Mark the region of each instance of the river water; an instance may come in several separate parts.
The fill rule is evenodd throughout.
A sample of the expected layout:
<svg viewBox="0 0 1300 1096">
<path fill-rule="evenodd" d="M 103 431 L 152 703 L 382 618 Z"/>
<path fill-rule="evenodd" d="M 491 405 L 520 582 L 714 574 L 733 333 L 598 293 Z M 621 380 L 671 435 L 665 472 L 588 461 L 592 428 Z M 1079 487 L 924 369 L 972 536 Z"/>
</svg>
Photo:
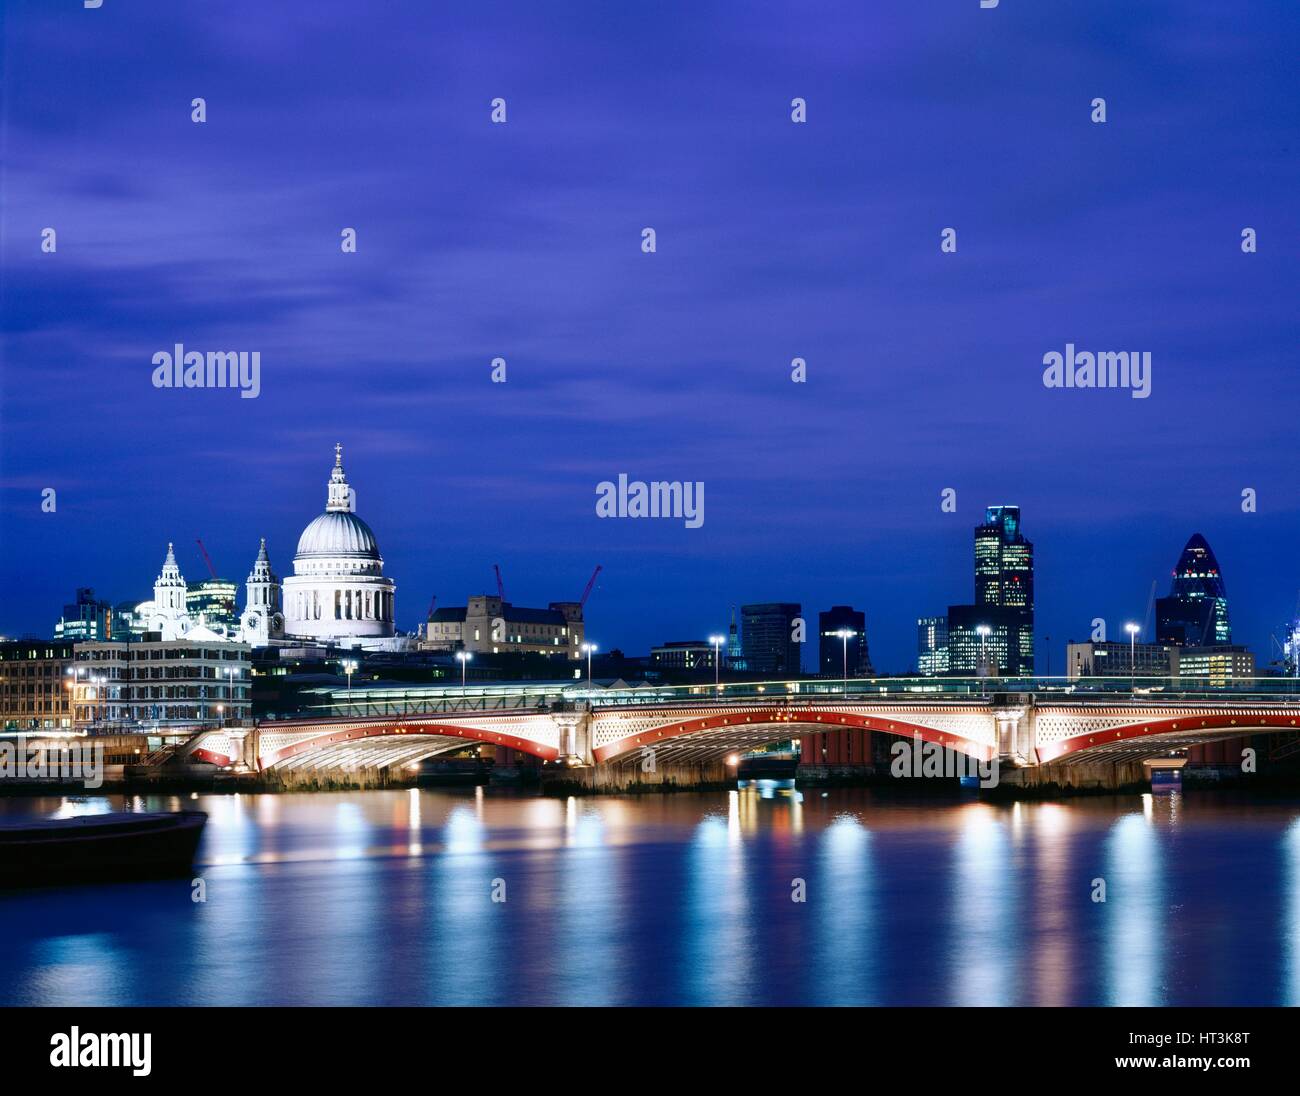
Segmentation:
<svg viewBox="0 0 1300 1096">
<path fill-rule="evenodd" d="M 258 795 L 0 799 L 0 818 L 122 809 L 202 808 L 210 814 L 195 871 L 206 901 L 187 880 L 0 893 L 0 1005 L 134 1004 L 882 1004 L 1031 1005 L 1300 1004 L 1300 801 L 1259 801 L 1206 792 L 997 805 L 891 797 L 859 789 L 803 789 L 763 781 L 734 792 L 551 799 L 481 789 Z"/>
</svg>

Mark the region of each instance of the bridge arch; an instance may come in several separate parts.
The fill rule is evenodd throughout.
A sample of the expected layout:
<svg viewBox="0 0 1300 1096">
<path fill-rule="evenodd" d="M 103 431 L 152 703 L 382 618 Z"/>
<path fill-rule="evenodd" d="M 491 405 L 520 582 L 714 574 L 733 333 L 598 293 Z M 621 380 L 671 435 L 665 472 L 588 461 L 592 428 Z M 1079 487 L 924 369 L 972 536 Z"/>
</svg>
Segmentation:
<svg viewBox="0 0 1300 1096">
<path fill-rule="evenodd" d="M 263 750 L 258 758 L 258 768 L 264 771 L 279 766 L 329 767 L 329 761 L 352 755 L 378 767 L 409 763 L 460 748 L 471 742 L 507 747 L 547 760 L 554 760 L 558 755 L 557 749 L 524 737 L 454 722 L 420 722 L 416 725 L 383 721 L 367 725 L 351 725 L 305 734 L 300 738 Z M 289 728 L 268 724 L 262 729 L 282 740 Z"/>
<path fill-rule="evenodd" d="M 1039 763 L 1072 759 L 1083 760 L 1119 754 L 1155 756 L 1170 750 L 1255 734 L 1300 731 L 1300 716 L 1291 713 L 1190 711 L 1183 713 L 1088 731 L 1039 746 L 1035 750 Z"/>
<path fill-rule="evenodd" d="M 769 708 L 701 715 L 635 731 L 593 749 L 594 761 L 621 764 L 635 761 L 645 748 L 666 749 L 674 754 L 689 755 L 692 760 L 706 760 L 737 752 L 743 752 L 787 738 L 824 731 L 843 730 L 874 731 L 934 743 L 986 762 L 996 754 L 994 744 L 895 715 L 864 715 L 855 712 L 808 709 Z"/>
</svg>

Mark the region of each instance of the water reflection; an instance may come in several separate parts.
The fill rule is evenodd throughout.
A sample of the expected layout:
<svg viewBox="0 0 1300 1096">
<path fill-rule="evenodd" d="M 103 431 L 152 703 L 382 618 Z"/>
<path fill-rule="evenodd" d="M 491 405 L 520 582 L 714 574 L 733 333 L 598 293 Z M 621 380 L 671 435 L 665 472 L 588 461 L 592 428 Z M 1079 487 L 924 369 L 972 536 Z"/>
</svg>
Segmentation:
<svg viewBox="0 0 1300 1096">
<path fill-rule="evenodd" d="M 0 894 L 6 946 L 0 953 L 0 1004 L 526 1003 L 531 1004 L 1300 1004 L 1300 806 L 1234 799 L 1226 794 L 1115 797 L 1005 806 L 958 798 L 937 801 L 887 798 L 860 790 L 799 790 L 786 782 L 760 781 L 718 794 L 552 799 L 477 789 L 262 796 L 0 799 L 0 819 L 31 814 L 68 816 L 114 809 L 202 808 L 210 814 L 198 865 L 208 901 L 192 902 L 190 880 Z M 1092 901 L 1094 879 L 1105 880 L 1106 902 Z"/>
</svg>

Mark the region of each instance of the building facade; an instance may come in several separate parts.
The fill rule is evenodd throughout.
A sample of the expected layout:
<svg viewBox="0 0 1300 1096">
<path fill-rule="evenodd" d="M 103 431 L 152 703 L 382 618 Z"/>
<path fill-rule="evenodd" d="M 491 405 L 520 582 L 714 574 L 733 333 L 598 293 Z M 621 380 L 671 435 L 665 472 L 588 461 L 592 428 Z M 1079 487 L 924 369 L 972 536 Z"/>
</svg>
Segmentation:
<svg viewBox="0 0 1300 1096">
<path fill-rule="evenodd" d="M 1196 532 L 1188 541 L 1176 565 L 1169 595 L 1156 601 L 1157 641 L 1179 647 L 1231 646 L 1231 629 L 1225 583 L 1216 557 L 1204 537 Z"/>
<path fill-rule="evenodd" d="M 715 661 L 715 647 L 705 640 L 693 640 L 691 641 L 671 641 L 651 649 L 651 665 L 655 670 L 685 672 L 689 672 L 714 669 Z M 726 658 L 725 654 L 719 645 L 718 658 Z"/>
<path fill-rule="evenodd" d="M 1164 644 L 1133 643 L 1119 641 L 1101 642 L 1071 642 L 1066 645 L 1067 676 L 1072 679 L 1095 677 L 1144 677 L 1169 679 L 1175 675 L 1174 651 Z"/>
<path fill-rule="evenodd" d="M 134 729 L 243 723 L 251 719 L 250 646 L 211 638 L 206 640 L 146 638 L 139 642 L 97 641 L 74 644 L 70 679 L 73 703 L 73 725 L 80 730 Z"/>
<path fill-rule="evenodd" d="M 61 618 L 54 627 L 55 639 L 61 641 L 76 641 L 113 638 L 114 633 L 115 617 L 112 605 L 106 601 L 95 598 L 93 588 L 77 588 L 75 602 L 64 606 Z"/>
<path fill-rule="evenodd" d="M 873 675 L 866 632 L 865 613 L 846 606 L 836 606 L 819 614 L 819 653 L 818 674 L 824 677 L 839 677 L 847 673 L 849 677 L 864 678 Z M 838 634 L 842 631 L 853 633 L 845 639 Z"/>
<path fill-rule="evenodd" d="M 959 675 L 988 674 L 1017 677 L 1034 675 L 1034 547 L 1022 532 L 1019 506 L 999 505 L 986 508 L 985 521 L 974 529 L 975 605 L 950 607 L 948 617 L 948 672 Z"/>
<path fill-rule="evenodd" d="M 797 638 L 796 623 L 801 620 L 801 606 L 797 603 L 761 603 L 741 606 L 741 638 L 742 654 L 747 672 L 770 676 L 797 675 L 801 673 L 801 645 Z"/>
<path fill-rule="evenodd" d="M 946 615 L 918 618 L 917 623 L 918 646 L 917 659 L 917 673 L 922 676 L 936 676 L 946 674 L 949 668 L 948 649 L 948 619 Z"/>
<path fill-rule="evenodd" d="M 369 526 L 354 512 L 355 497 L 347 481 L 342 462 L 340 445 L 335 445 L 336 458 L 327 487 L 327 508 L 304 529 L 293 562 L 294 574 L 285 580 L 282 588 L 286 634 L 323 641 L 380 640 L 394 636 L 395 582 L 383 575 L 383 562 L 375 536 Z"/>
<path fill-rule="evenodd" d="M 74 646 L 71 640 L 32 640 L 0 641 L 0 728 L 11 731 L 61 729 L 72 730 L 72 692 L 70 673 Z"/>
<path fill-rule="evenodd" d="M 464 650 L 483 653 L 529 653 L 547 655 L 562 655 L 571 660 L 585 658 L 582 646 L 585 636 L 582 604 L 575 602 L 551 602 L 545 609 L 516 606 L 498 596 L 479 595 L 469 598 L 465 607 L 438 608 L 425 626 L 419 646 L 427 650 Z"/>
</svg>

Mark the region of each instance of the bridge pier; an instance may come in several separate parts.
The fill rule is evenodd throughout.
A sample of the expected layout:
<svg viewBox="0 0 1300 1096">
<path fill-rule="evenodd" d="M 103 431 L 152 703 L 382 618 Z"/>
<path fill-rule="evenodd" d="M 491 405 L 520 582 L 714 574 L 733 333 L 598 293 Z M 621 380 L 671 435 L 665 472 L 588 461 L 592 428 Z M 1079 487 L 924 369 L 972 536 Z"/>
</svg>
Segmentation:
<svg viewBox="0 0 1300 1096">
<path fill-rule="evenodd" d="M 546 794 L 599 793 L 687 790 L 709 790 L 734 787 L 737 779 L 735 766 L 729 766 L 723 761 L 703 761 L 690 763 L 676 763 L 656 766 L 653 771 L 644 771 L 640 765 L 597 764 L 574 768 L 544 768 L 541 772 L 541 790 Z"/>
</svg>

